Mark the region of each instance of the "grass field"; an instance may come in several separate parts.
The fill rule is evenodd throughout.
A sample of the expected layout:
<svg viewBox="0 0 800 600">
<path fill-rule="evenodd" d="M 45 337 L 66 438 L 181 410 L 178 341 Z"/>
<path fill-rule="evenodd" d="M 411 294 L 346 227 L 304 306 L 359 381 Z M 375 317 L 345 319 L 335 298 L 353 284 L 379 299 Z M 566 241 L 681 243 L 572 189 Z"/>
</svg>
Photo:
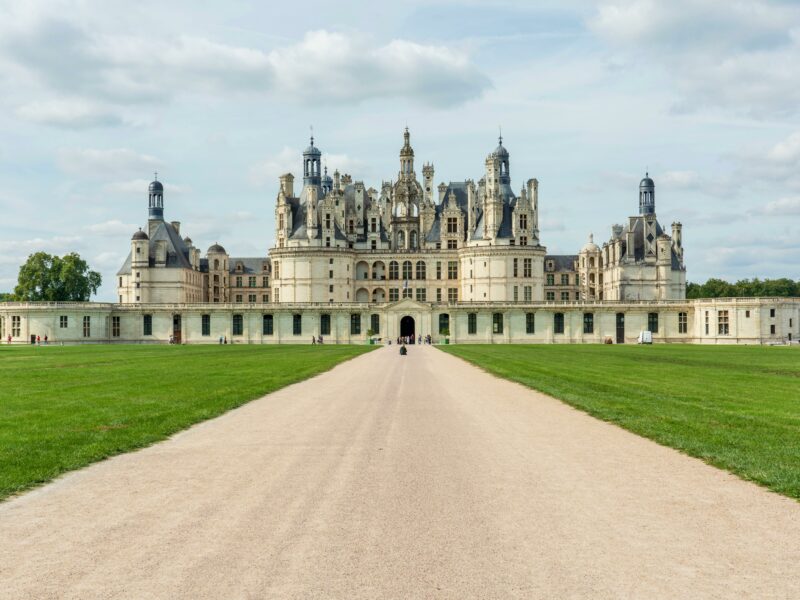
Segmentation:
<svg viewBox="0 0 800 600">
<path fill-rule="evenodd" d="M 783 347 L 636 346 L 576 345 L 518 346 L 455 345 L 442 347 L 445 351 L 474 363 L 492 373 L 542 391 L 590 414 L 693 456 L 793 498 L 800 498 L 800 349 Z"/>
<path fill-rule="evenodd" d="M 220 414 L 264 394 L 324 371 L 340 362 L 368 351 L 369 346 L 160 346 L 0 347 L 0 499 L 52 479 L 60 474 L 106 457 L 151 444 L 193 424 Z"/>
</svg>

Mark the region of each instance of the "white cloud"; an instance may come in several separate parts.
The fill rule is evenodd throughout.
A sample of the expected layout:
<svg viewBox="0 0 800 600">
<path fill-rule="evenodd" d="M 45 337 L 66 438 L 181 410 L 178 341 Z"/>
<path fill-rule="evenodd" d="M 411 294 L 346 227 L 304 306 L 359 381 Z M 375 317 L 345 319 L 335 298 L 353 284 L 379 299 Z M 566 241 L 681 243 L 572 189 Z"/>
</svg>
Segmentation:
<svg viewBox="0 0 800 600">
<path fill-rule="evenodd" d="M 28 103 L 17 108 L 16 113 L 20 118 L 36 123 L 64 128 L 81 129 L 95 127 L 117 126 L 122 124 L 126 121 L 114 111 L 91 102 L 78 98 L 76 99 L 55 99 Z"/>
<path fill-rule="evenodd" d="M 601 3 L 588 25 L 597 35 L 639 59 L 638 69 L 648 71 L 653 66 L 666 69 L 681 96 L 674 108 L 680 112 L 689 112 L 705 107 L 719 107 L 758 117 L 766 117 L 796 114 L 800 103 L 800 70 L 796 67 L 800 59 L 800 9 L 796 4 L 750 0 L 672 0 L 668 2 L 653 0 L 614 0 Z"/>
<path fill-rule="evenodd" d="M 221 43 L 201 36 L 181 35 L 173 38 L 105 33 L 62 17 L 27 15 L 27 19 L 7 20 L 0 30 L 0 67 L 5 62 L 6 75 L 13 71 L 15 80 L 25 80 L 43 96 L 56 97 L 19 106 L 17 112 L 23 118 L 40 123 L 71 128 L 125 124 L 124 111 L 144 104 L 165 103 L 187 92 L 226 97 L 233 93 L 268 93 L 315 106 L 359 102 L 375 99 L 405 99 L 427 106 L 451 106 L 479 96 L 491 83 L 470 61 L 466 53 L 443 46 L 395 39 L 382 43 L 366 34 L 311 31 L 297 43 L 270 50 Z"/>
<path fill-rule="evenodd" d="M 126 148 L 104 149 L 82 149 L 69 148 L 59 150 L 57 157 L 57 165 L 63 172 L 74 175 L 103 179 L 110 179 L 134 175 L 157 170 L 161 164 L 158 159 L 150 155 L 138 153 Z"/>
<path fill-rule="evenodd" d="M 96 236 L 113 237 L 123 239 L 125 235 L 130 235 L 137 230 L 137 226 L 124 223 L 116 218 L 105 222 L 89 225 L 85 227 L 86 231 Z"/>
<path fill-rule="evenodd" d="M 793 215 L 800 215 L 800 197 L 784 197 L 767 203 L 757 212 L 765 215 L 781 217 Z"/>
</svg>

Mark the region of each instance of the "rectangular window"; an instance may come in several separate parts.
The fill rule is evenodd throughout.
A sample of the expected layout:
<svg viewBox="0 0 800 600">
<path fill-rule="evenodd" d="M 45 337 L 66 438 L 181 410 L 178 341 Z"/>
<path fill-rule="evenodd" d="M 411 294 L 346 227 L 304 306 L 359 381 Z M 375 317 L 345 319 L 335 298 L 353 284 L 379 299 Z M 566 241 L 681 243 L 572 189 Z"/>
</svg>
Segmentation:
<svg viewBox="0 0 800 600">
<path fill-rule="evenodd" d="M 546 292 L 546 300 L 549 301 L 554 301 L 555 299 L 555 292 L 551 291 L 547 291 L 549 292 Z"/>
<path fill-rule="evenodd" d="M 380 314 L 372 314 L 370 318 L 370 327 L 374 335 L 380 335 Z"/>
<path fill-rule="evenodd" d="M 351 314 L 350 319 L 350 331 L 351 335 L 360 335 L 361 331 L 361 314 Z"/>
<path fill-rule="evenodd" d="M 152 315 L 143 315 L 143 335 L 147 336 L 152 335 Z"/>
<path fill-rule="evenodd" d="M 274 331 L 274 319 L 272 314 L 264 314 L 262 318 L 262 335 L 273 335 Z"/>
<path fill-rule="evenodd" d="M 458 301 L 458 289 L 456 288 L 448 288 L 448 302 L 453 303 Z"/>
<path fill-rule="evenodd" d="M 523 277 L 529 278 L 532 277 L 532 258 L 524 258 L 523 261 Z"/>
<path fill-rule="evenodd" d="M 773 336 L 776 332 L 776 326 L 773 324 L 771 324 L 770 327 L 770 334 L 773 334 Z"/>
<path fill-rule="evenodd" d="M 83 337 L 89 338 L 91 334 L 91 316 L 83 316 Z"/>
<path fill-rule="evenodd" d="M 468 313 L 468 334 L 473 335 L 477 333 L 477 313 Z"/>
<path fill-rule="evenodd" d="M 248 302 L 251 303 L 256 303 L 257 299 L 257 295 L 255 294 L 249 294 L 248 297 Z"/>
<path fill-rule="evenodd" d="M 370 221 L 370 231 L 373 233 L 377 232 L 377 218 L 372 217 Z"/>
<path fill-rule="evenodd" d="M 520 246 L 527 246 L 527 236 L 520 236 Z"/>
<path fill-rule="evenodd" d="M 279 302 L 280 300 L 280 289 L 276 287 L 273 291 L 273 297 L 275 302 Z"/>
<path fill-rule="evenodd" d="M 776 309 L 775 308 L 771 308 L 770 311 L 770 318 L 774 318 L 776 313 Z"/>
<path fill-rule="evenodd" d="M 320 314 L 320 335 L 330 335 L 331 329 L 331 314 Z"/>
<path fill-rule="evenodd" d="M 457 217 L 447 217 L 447 234 L 454 234 L 458 233 L 458 221 Z"/>
<path fill-rule="evenodd" d="M 243 279 L 241 276 L 237 276 L 235 279 L 235 285 L 237 288 L 241 288 L 243 285 Z"/>
<path fill-rule="evenodd" d="M 708 335 L 709 333 L 709 311 L 705 311 L 705 334 Z"/>
<path fill-rule="evenodd" d="M 687 314 L 686 312 L 678 312 L 678 333 L 687 333 L 688 329 L 688 325 Z"/>
<path fill-rule="evenodd" d="M 451 239 L 447 240 L 447 249 L 457 249 L 458 245 L 457 246 L 458 242 L 456 239 Z"/>
<path fill-rule="evenodd" d="M 442 264 L 439 260 L 436 263 L 436 279 L 442 279 Z"/>
<path fill-rule="evenodd" d="M 746 310 L 745 313 L 745 318 L 750 318 L 750 310 Z"/>
<path fill-rule="evenodd" d="M 120 316 L 112 316 L 112 337 L 120 337 Z"/>
<path fill-rule="evenodd" d="M 527 229 L 527 214 L 520 214 L 519 217 L 519 228 L 523 231 Z"/>
<path fill-rule="evenodd" d="M 402 296 L 404 299 L 406 298 L 410 299 L 411 297 L 412 299 L 413 289 L 409 288 L 405 287 L 407 288 L 403 288 Z"/>
<path fill-rule="evenodd" d="M 580 285 L 580 276 L 581 275 L 577 274 L 575 276 L 575 285 Z"/>
<path fill-rule="evenodd" d="M 535 334 L 535 313 L 526 313 L 526 334 Z"/>
<path fill-rule="evenodd" d="M 12 337 L 19 337 L 21 333 L 21 316 L 12 316 Z"/>
<path fill-rule="evenodd" d="M 493 334 L 503 334 L 503 313 L 493 313 L 492 321 L 493 325 Z"/>
<path fill-rule="evenodd" d="M 448 279 L 453 280 L 458 278 L 458 261 L 448 261 Z"/>
<path fill-rule="evenodd" d="M 201 336 L 210 336 L 211 324 L 211 314 L 203 314 L 201 317 Z"/>
<path fill-rule="evenodd" d="M 554 313 L 554 334 L 564 334 L 564 313 Z"/>
<path fill-rule="evenodd" d="M 376 240 L 371 240 L 370 244 L 371 244 L 370 250 L 376 250 L 377 248 L 377 244 Z"/>
<path fill-rule="evenodd" d="M 569 292 L 563 291 L 561 293 L 561 301 L 564 302 L 569 301 Z"/>
<path fill-rule="evenodd" d="M 243 334 L 243 315 L 239 314 L 234 314 L 232 324 L 232 334 L 237 336 Z"/>
<path fill-rule="evenodd" d="M 569 275 L 567 274 L 562 274 L 561 277 L 561 285 L 569 285 Z"/>
<path fill-rule="evenodd" d="M 554 275 L 552 274 L 548 274 L 546 277 L 546 285 L 550 286 L 554 285 Z"/>
<path fill-rule="evenodd" d="M 425 302 L 426 300 L 426 288 L 417 288 L 416 291 L 416 300 L 421 302 Z"/>
<path fill-rule="evenodd" d="M 524 286 L 524 301 L 527 302 L 531 302 L 532 300 L 532 287 L 530 286 Z"/>
<path fill-rule="evenodd" d="M 255 276 L 252 276 L 248 277 L 248 286 L 252 288 L 253 287 L 257 287 L 257 279 Z"/>
<path fill-rule="evenodd" d="M 718 311 L 718 335 L 729 335 L 729 313 L 727 310 Z"/>
<path fill-rule="evenodd" d="M 437 288 L 436 293 L 436 300 L 437 302 L 441 302 L 442 300 L 442 290 L 441 288 Z"/>
<path fill-rule="evenodd" d="M 68 326 L 68 316 L 64 315 L 60 316 L 60 328 L 67 328 Z"/>
<path fill-rule="evenodd" d="M 264 288 L 268 288 L 269 286 L 269 277 L 267 276 L 262 276 L 262 287 Z"/>
<path fill-rule="evenodd" d="M 390 288 L 389 291 L 389 301 L 391 302 L 398 301 L 399 299 L 399 289 L 397 288 Z"/>
<path fill-rule="evenodd" d="M 518 259 L 514 257 L 513 262 L 513 277 L 518 277 Z"/>
<path fill-rule="evenodd" d="M 583 334 L 593 334 L 593 313 L 584 313 L 583 318 Z"/>
<path fill-rule="evenodd" d="M 293 335 L 302 335 L 302 314 L 293 314 Z"/>
<path fill-rule="evenodd" d="M 235 297 L 235 301 L 238 303 L 242 303 L 243 301 L 243 295 L 241 294 L 237 294 Z"/>
<path fill-rule="evenodd" d="M 659 326 L 658 317 L 658 313 L 648 313 L 648 330 L 653 333 L 658 333 L 658 324 Z"/>
<path fill-rule="evenodd" d="M 513 301 L 516 302 L 517 302 L 519 298 L 518 299 L 519 294 L 519 290 L 518 286 L 513 286 Z"/>
</svg>

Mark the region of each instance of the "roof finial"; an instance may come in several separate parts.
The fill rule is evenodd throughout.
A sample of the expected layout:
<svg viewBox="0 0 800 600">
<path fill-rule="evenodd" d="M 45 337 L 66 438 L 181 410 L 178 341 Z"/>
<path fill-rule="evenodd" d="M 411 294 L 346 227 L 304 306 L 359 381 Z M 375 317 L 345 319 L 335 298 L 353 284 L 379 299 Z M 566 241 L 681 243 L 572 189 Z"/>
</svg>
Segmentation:
<svg viewBox="0 0 800 600">
<path fill-rule="evenodd" d="M 310 125 L 310 145 L 313 146 L 314 144 L 313 125 Z"/>
<path fill-rule="evenodd" d="M 158 172 L 156 171 L 155 170 L 154 175 L 155 181 L 158 181 Z"/>
<path fill-rule="evenodd" d="M 500 125 L 498 125 L 499 135 L 499 145 L 502 145 L 502 129 Z"/>
</svg>

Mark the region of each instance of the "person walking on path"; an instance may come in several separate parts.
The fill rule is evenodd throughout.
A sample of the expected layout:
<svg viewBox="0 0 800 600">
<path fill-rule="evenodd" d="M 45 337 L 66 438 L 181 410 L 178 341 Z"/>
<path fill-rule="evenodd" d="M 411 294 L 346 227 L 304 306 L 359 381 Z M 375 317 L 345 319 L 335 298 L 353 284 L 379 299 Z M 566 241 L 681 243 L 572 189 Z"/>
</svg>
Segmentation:
<svg viewBox="0 0 800 600">
<path fill-rule="evenodd" d="M 312 345 L 315 345 L 316 343 L 316 337 L 312 335 Z"/>
</svg>

